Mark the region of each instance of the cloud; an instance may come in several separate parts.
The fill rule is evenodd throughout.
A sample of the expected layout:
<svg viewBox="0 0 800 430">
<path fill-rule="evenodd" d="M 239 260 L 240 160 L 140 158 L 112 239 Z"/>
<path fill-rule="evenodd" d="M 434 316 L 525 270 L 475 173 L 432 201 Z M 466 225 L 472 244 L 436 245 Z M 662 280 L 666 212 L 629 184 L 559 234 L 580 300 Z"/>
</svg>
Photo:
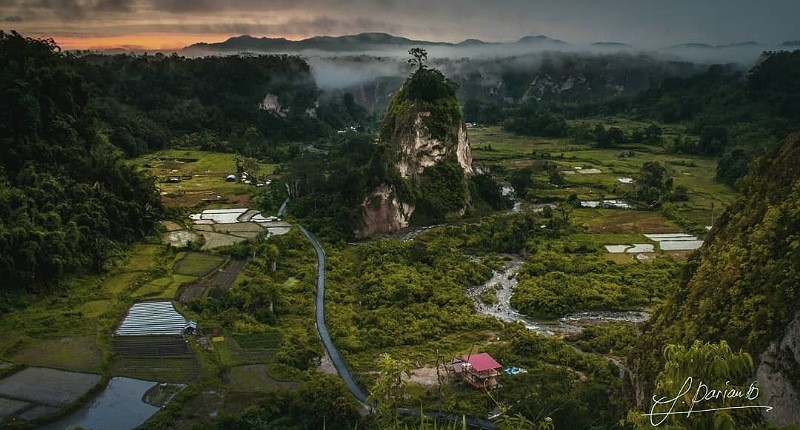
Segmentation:
<svg viewBox="0 0 800 430">
<path fill-rule="evenodd" d="M 297 37 L 350 34 L 366 31 L 381 31 L 417 39 L 435 39 L 455 42 L 468 38 L 478 38 L 491 41 L 507 41 L 531 34 L 543 34 L 570 42 L 587 43 L 602 40 L 623 40 L 642 46 L 657 47 L 696 41 L 718 44 L 749 40 L 771 43 L 798 38 L 796 19 L 800 14 L 800 3 L 796 0 L 771 0 L 769 8 L 749 0 L 671 0 L 496 0 L 490 3 L 483 0 L 144 0 L 0 0 L 0 10 L 7 16 L 25 16 L 25 24 L 19 26 L 21 31 L 27 29 L 45 35 L 67 29 L 57 24 L 76 24 L 69 31 L 83 31 L 87 34 L 119 34 L 120 29 L 134 27 L 143 32 L 163 31 L 173 33 L 193 28 L 197 31 L 218 31 L 276 37 L 281 36 Z"/>
</svg>

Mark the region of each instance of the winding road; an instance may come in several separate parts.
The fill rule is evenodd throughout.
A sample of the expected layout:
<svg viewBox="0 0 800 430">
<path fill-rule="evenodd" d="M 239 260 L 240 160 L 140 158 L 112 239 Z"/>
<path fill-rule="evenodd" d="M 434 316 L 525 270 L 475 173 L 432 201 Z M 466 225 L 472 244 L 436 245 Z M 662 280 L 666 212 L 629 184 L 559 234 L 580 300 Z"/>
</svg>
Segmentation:
<svg viewBox="0 0 800 430">
<path fill-rule="evenodd" d="M 315 301 L 315 316 L 316 324 L 319 335 L 330 358 L 339 375 L 344 381 L 355 398 L 364 405 L 371 408 L 366 394 L 353 378 L 348 368 L 345 364 L 340 355 L 330 336 L 325 322 L 324 309 L 326 257 L 323 249 L 319 243 L 311 233 L 302 226 L 298 225 L 301 231 L 312 244 L 317 254 L 317 266 L 318 270 L 317 287 L 317 293 Z"/>
</svg>

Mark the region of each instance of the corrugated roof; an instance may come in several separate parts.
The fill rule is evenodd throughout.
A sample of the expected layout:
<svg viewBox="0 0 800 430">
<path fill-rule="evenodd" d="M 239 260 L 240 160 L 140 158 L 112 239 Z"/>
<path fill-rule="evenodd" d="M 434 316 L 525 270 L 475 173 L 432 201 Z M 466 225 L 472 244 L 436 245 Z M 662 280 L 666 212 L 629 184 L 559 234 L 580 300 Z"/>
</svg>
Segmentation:
<svg viewBox="0 0 800 430">
<path fill-rule="evenodd" d="M 115 335 L 140 335 L 173 334 L 182 334 L 187 322 L 185 318 L 175 310 L 171 301 L 161 301 L 157 302 L 145 302 L 134 304 L 129 310 L 125 318 L 116 331 Z"/>
<path fill-rule="evenodd" d="M 468 362 L 472 367 L 475 371 L 480 372 L 503 367 L 496 361 L 487 353 L 481 353 L 468 356 L 466 355 L 462 357 L 464 361 Z"/>
</svg>

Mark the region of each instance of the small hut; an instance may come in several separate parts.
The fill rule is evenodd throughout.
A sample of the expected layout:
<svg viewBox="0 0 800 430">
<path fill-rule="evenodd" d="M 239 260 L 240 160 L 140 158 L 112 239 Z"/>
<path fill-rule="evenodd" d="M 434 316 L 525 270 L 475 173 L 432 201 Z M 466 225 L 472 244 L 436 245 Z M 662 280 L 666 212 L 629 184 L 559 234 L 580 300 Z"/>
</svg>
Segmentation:
<svg viewBox="0 0 800 430">
<path fill-rule="evenodd" d="M 474 388 L 484 391 L 488 391 L 501 386 L 498 380 L 502 366 L 487 353 L 479 353 L 481 354 L 467 355 L 457 358 L 452 359 L 453 369 L 456 375 Z"/>
</svg>

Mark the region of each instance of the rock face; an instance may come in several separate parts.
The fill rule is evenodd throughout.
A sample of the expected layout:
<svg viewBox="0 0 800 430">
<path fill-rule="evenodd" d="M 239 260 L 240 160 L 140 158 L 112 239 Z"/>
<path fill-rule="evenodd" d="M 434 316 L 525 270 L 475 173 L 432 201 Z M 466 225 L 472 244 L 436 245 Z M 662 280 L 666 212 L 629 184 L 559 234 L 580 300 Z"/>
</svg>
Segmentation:
<svg viewBox="0 0 800 430">
<path fill-rule="evenodd" d="M 397 231 L 414 223 L 421 224 L 441 222 L 446 217 L 463 215 L 469 203 L 467 178 L 474 174 L 469 140 L 460 107 L 455 96 L 455 85 L 435 69 L 419 68 L 407 81 L 393 99 L 382 122 L 380 139 L 382 147 L 381 162 L 384 171 L 382 183 L 363 200 L 363 226 L 353 233 L 358 238 Z"/>
<path fill-rule="evenodd" d="M 449 142 L 444 142 L 432 136 L 430 132 L 425 125 L 423 119 L 431 117 L 431 112 L 419 112 L 414 120 L 414 132 L 402 137 L 399 143 L 399 156 L 395 166 L 403 178 L 413 181 L 423 174 L 426 168 L 434 166 L 452 156 L 454 151 L 456 160 L 467 175 L 473 175 L 472 160 L 472 155 L 466 128 L 462 122 L 458 127 L 457 140 L 454 145 Z"/>
<path fill-rule="evenodd" d="M 800 312 L 798 312 L 788 326 L 782 339 L 778 342 L 773 342 L 761 356 L 760 363 L 756 371 L 756 379 L 761 389 L 759 397 L 759 404 L 774 407 L 770 412 L 762 411 L 763 418 L 769 423 L 784 426 L 800 422 Z"/>
<path fill-rule="evenodd" d="M 360 238 L 395 231 L 408 227 L 410 218 L 414 210 L 414 206 L 409 204 L 402 203 L 399 198 L 393 186 L 382 184 L 367 197 L 363 203 L 365 215 L 363 227 L 354 234 Z"/>
</svg>

